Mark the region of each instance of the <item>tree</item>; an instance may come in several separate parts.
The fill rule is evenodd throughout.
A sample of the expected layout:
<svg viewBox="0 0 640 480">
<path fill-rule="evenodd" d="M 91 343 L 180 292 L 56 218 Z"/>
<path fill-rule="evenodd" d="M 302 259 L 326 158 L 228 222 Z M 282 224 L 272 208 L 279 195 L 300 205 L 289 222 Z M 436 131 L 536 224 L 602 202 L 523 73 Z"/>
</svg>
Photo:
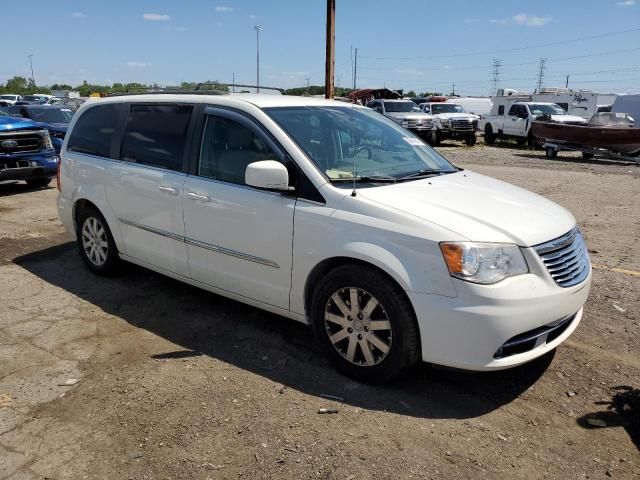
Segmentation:
<svg viewBox="0 0 640 480">
<path fill-rule="evenodd" d="M 415 91 L 411 90 L 409 91 L 404 95 L 407 97 L 415 97 L 417 96 Z"/>
<path fill-rule="evenodd" d="M 20 94 L 27 94 L 28 92 L 29 83 L 25 77 L 19 76 L 15 76 L 6 81 L 6 91 L 10 93 L 22 95 Z"/>
</svg>

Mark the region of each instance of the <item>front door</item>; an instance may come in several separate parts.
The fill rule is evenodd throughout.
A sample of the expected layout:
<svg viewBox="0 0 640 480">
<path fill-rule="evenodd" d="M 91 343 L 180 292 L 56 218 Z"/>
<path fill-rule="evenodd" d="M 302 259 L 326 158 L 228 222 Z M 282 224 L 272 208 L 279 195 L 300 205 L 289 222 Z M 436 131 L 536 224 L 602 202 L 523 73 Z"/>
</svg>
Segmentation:
<svg viewBox="0 0 640 480">
<path fill-rule="evenodd" d="M 115 163 L 107 172 L 106 190 L 107 200 L 117 218 L 124 241 L 124 249 L 127 255 L 159 268 L 188 277 L 187 249 L 184 242 L 183 191 L 186 175 L 183 168 L 185 153 L 186 137 L 193 110 L 193 105 L 176 105 L 132 104 L 129 111 L 119 156 L 121 161 Z"/>
<path fill-rule="evenodd" d="M 295 197 L 280 193 L 261 190 L 245 185 L 244 176 L 248 163 L 264 160 L 283 161 L 284 156 L 267 136 L 248 118 L 241 114 L 220 108 L 210 108 L 206 111 L 200 150 L 195 171 L 187 177 L 184 187 L 184 225 L 191 277 L 212 286 L 277 307 L 288 310 L 291 275 L 293 224 Z"/>
</svg>

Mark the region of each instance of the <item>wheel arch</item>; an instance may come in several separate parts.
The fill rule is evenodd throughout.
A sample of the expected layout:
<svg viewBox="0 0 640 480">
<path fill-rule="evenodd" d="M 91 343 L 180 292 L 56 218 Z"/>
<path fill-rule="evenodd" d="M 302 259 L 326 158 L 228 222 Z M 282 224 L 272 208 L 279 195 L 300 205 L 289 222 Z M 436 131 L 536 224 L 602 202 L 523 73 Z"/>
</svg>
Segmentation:
<svg viewBox="0 0 640 480">
<path fill-rule="evenodd" d="M 370 261 L 355 257 L 343 255 L 324 259 L 314 266 L 307 277 L 304 289 L 304 306 L 307 317 L 310 318 L 310 309 L 313 294 L 320 280 L 331 271 L 338 267 L 346 265 L 354 265 L 375 270 L 384 276 L 397 287 L 399 292 L 404 296 L 411 306 L 415 318 L 415 310 L 409 298 L 406 294 L 406 290 L 408 286 L 407 279 L 398 280 L 396 277 L 380 266 Z"/>
<path fill-rule="evenodd" d="M 121 239 L 120 231 L 114 225 L 114 219 L 110 219 L 108 214 L 95 202 L 86 197 L 81 197 L 74 200 L 72 210 L 72 214 L 73 224 L 76 234 L 78 234 L 78 216 L 80 212 L 87 208 L 92 208 L 101 214 L 110 230 L 119 252 L 123 252 L 122 247 L 123 242 Z"/>
</svg>

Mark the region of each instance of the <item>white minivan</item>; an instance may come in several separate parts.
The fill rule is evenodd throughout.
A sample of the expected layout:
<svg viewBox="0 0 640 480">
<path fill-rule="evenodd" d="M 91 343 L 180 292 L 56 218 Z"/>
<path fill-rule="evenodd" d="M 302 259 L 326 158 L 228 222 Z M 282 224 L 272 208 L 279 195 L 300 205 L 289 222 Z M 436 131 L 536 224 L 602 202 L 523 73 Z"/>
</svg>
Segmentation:
<svg viewBox="0 0 640 480">
<path fill-rule="evenodd" d="M 412 133 L 368 108 L 320 99 L 271 95 L 201 95 L 173 93 L 117 96 L 85 103 L 74 116 L 62 149 L 58 178 L 60 219 L 77 240 L 80 254 L 91 272 L 110 275 L 123 259 L 198 287 L 311 325 L 317 340 L 338 369 L 365 382 L 385 382 L 418 360 L 467 370 L 496 370 L 523 364 L 559 346 L 578 326 L 591 284 L 591 266 L 583 237 L 572 214 L 549 200 L 517 187 L 452 165 Z"/>
</svg>

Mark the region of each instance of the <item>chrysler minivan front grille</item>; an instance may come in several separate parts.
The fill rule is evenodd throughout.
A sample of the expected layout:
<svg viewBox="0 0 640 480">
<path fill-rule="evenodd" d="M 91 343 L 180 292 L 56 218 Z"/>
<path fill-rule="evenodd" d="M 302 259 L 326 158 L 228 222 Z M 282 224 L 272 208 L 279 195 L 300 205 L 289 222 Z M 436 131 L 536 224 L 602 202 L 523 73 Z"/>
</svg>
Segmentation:
<svg viewBox="0 0 640 480">
<path fill-rule="evenodd" d="M 558 285 L 562 287 L 568 287 L 576 285 L 585 280 L 589 274 L 590 270 L 590 262 L 586 246 L 580 231 L 577 226 L 566 234 L 554 240 L 538 245 L 534 247 L 536 251 L 542 260 L 551 276 Z"/>
</svg>

